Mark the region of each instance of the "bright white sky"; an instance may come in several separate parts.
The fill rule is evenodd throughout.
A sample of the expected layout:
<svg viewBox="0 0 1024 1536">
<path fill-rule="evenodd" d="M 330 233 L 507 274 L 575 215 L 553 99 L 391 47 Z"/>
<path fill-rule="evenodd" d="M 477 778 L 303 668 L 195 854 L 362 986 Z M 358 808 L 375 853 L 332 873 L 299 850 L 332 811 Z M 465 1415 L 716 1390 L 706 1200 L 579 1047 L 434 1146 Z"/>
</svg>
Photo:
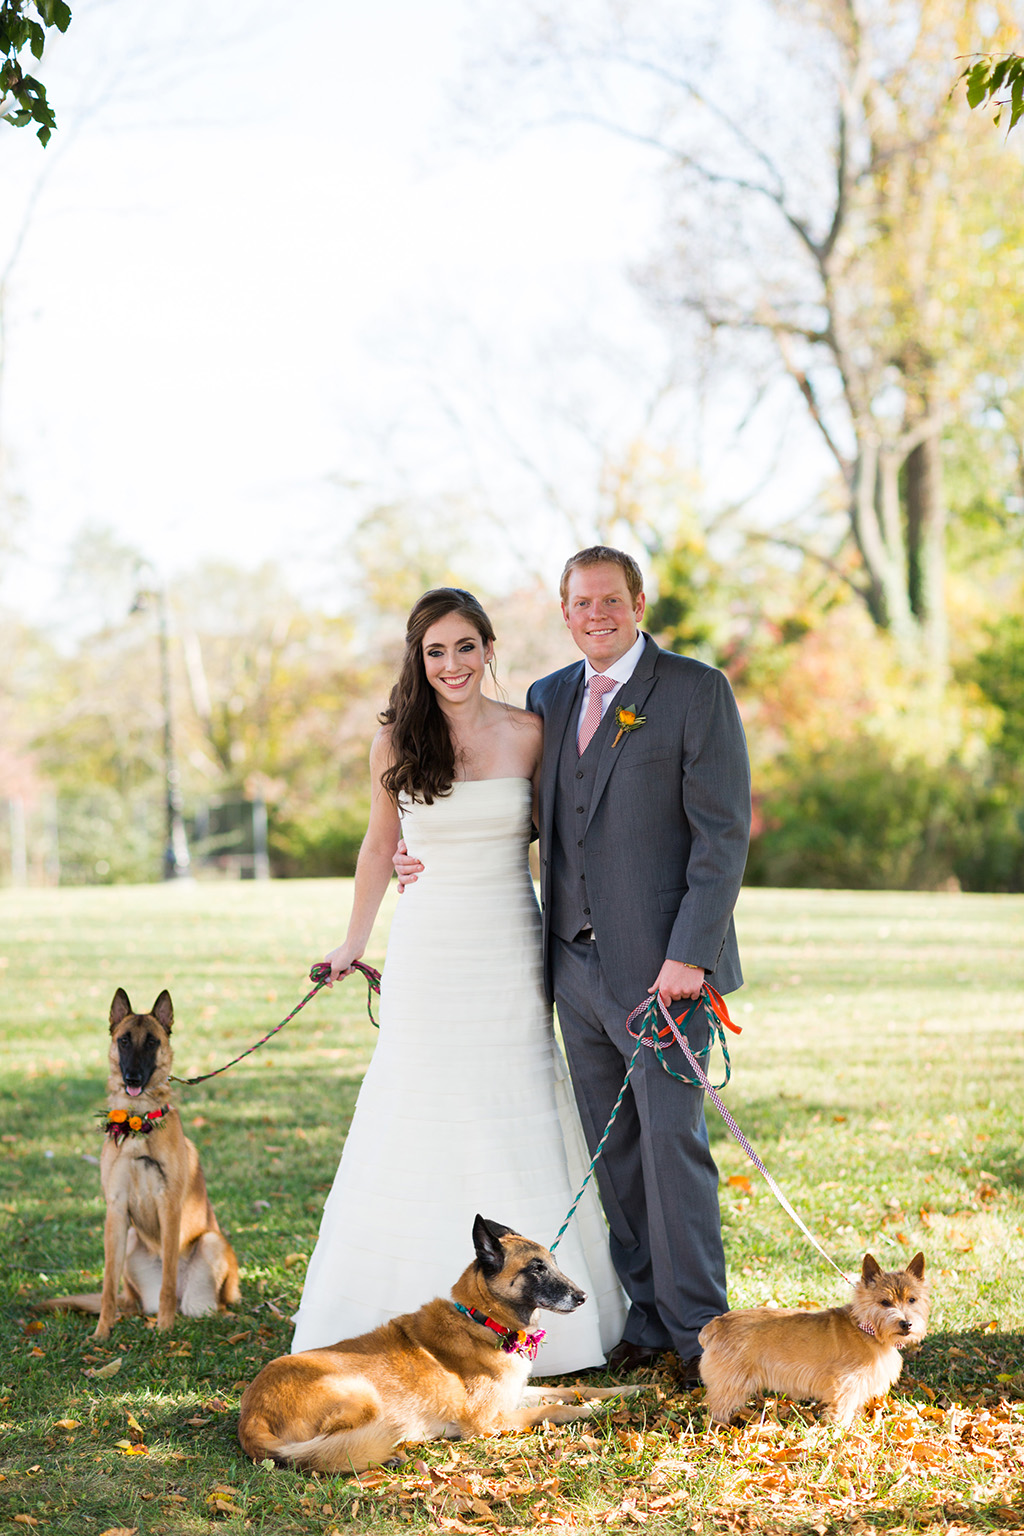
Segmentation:
<svg viewBox="0 0 1024 1536">
<path fill-rule="evenodd" d="M 154 6 L 151 0 L 81 0 L 68 35 L 50 48 L 42 71 L 61 128 L 45 151 L 28 132 L 0 125 L 4 194 L 0 217 L 0 267 L 8 262 L 37 176 L 48 171 L 7 285 L 3 434 L 8 490 L 24 500 L 24 519 L 0 598 L 36 619 L 48 616 L 69 540 L 84 523 L 112 525 L 168 575 L 206 556 L 291 561 L 330 546 L 353 513 L 338 483 L 359 478 L 374 488 L 388 474 L 424 493 L 471 484 L 473 448 L 455 430 L 442 442 L 423 414 L 429 394 L 472 394 L 491 370 L 517 376 L 527 401 L 533 347 L 551 349 L 558 326 L 584 316 L 626 346 L 656 346 L 624 273 L 654 242 L 659 203 L 647 154 L 595 131 L 566 128 L 523 138 L 501 154 L 467 146 L 447 95 L 462 73 L 467 27 L 482 8 L 471 0 L 315 0 L 294 8 L 294 26 L 273 21 L 292 11 L 266 0 L 241 0 L 229 7 Z M 140 58 L 81 127 L 75 104 L 137 49 Z M 204 47 L 213 14 L 238 35 Z M 549 554 L 553 574 L 565 555 L 560 543 Z"/>
</svg>

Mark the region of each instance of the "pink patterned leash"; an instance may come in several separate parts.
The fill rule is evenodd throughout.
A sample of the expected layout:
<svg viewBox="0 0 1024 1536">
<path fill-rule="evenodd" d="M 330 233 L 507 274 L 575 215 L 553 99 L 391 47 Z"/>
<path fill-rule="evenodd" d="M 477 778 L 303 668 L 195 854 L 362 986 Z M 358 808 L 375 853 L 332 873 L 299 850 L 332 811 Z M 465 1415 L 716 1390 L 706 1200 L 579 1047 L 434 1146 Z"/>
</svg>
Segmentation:
<svg viewBox="0 0 1024 1536">
<path fill-rule="evenodd" d="M 266 1043 L 292 1020 L 305 1006 L 330 980 L 331 968 L 327 962 L 321 962 L 313 966 L 310 972 L 310 979 L 316 984 L 285 1018 L 262 1038 L 223 1066 L 207 1074 L 186 1079 L 172 1075 L 168 1080 L 186 1085 L 195 1085 L 215 1076 L 233 1066 Z M 353 969 L 359 971 L 365 978 L 368 986 L 367 1009 L 370 1020 L 374 1027 L 379 1027 L 372 1014 L 372 996 L 380 993 L 380 972 L 358 960 L 353 963 Z"/>
<path fill-rule="evenodd" d="M 721 1115 L 733 1137 L 762 1176 L 778 1202 L 828 1264 L 850 1285 L 856 1281 L 836 1264 L 809 1230 L 737 1124 L 697 1060 L 686 1039 L 664 1004 L 659 993 L 654 998 L 646 999 L 631 1012 L 626 1021 L 627 1028 L 641 1015 L 645 1019 L 635 1037 L 637 1041 L 620 1093 L 579 1192 L 550 1250 L 554 1251 L 568 1226 L 592 1175 L 624 1096 L 627 1084 L 642 1046 L 654 1048 L 664 1070 L 669 1071 L 659 1046 L 658 1035 L 666 1032 L 651 1029 L 651 1039 L 645 1034 L 646 1019 L 654 1013 L 654 1002 L 664 1017 L 668 1031 L 680 1046 L 695 1075 L 695 1080 L 704 1090 Z M 706 1008 L 720 1020 L 733 1028 L 723 1001 L 716 993 L 713 998 L 705 983 L 701 996 Z"/>
<path fill-rule="evenodd" d="M 837 1265 L 809 1230 L 737 1124 L 722 1100 L 716 1088 L 712 1085 L 692 1052 L 688 1043 L 657 994 L 657 1003 L 673 1036 L 682 1049 L 698 1080 L 722 1117 L 728 1129 L 765 1181 L 778 1202 L 812 1245 L 833 1269 L 851 1286 L 856 1280 Z"/>
</svg>

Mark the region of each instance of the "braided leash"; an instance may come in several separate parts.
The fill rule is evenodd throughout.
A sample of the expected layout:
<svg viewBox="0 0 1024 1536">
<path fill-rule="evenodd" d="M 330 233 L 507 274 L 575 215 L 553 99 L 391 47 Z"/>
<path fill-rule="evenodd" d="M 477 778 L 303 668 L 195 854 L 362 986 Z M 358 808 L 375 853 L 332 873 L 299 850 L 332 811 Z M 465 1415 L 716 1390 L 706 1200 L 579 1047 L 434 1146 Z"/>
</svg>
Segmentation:
<svg viewBox="0 0 1024 1536">
<path fill-rule="evenodd" d="M 190 1078 L 182 1078 L 172 1075 L 168 1080 L 186 1085 L 195 1085 L 215 1076 L 228 1069 L 265 1044 L 291 1021 L 330 980 L 331 968 L 327 962 L 321 962 L 313 966 L 310 972 L 310 980 L 314 981 L 314 986 L 289 1014 L 262 1038 L 223 1066 L 207 1074 Z M 380 993 L 380 972 L 358 960 L 353 963 L 353 969 L 358 971 L 365 977 L 368 986 L 367 1009 L 370 1020 L 374 1027 L 379 1027 L 372 1014 L 372 995 Z"/>
<path fill-rule="evenodd" d="M 625 1075 L 622 1086 L 603 1134 L 592 1158 L 582 1184 L 549 1250 L 554 1253 L 570 1223 L 589 1183 L 607 1140 L 624 1097 L 629 1080 L 640 1051 L 642 1040 L 638 1039 L 637 1044 Z"/>
<path fill-rule="evenodd" d="M 710 1055 L 713 1031 L 721 1043 L 726 1069 L 725 1085 L 729 1080 L 731 1068 L 722 1025 L 739 1032 L 729 1017 L 724 999 L 705 983 L 699 997 L 693 1000 L 678 1021 L 674 1020 L 658 994 L 638 1005 L 627 1018 L 626 1027 L 637 1043 L 618 1097 L 580 1189 L 550 1251 L 554 1251 L 571 1221 L 595 1168 L 623 1099 L 628 1081 L 643 1045 L 653 1049 L 662 1067 L 678 1080 L 703 1088 L 722 1117 L 729 1131 L 766 1182 L 778 1202 L 826 1262 L 850 1285 L 856 1281 L 836 1264 L 809 1230 L 737 1124 L 722 1100 L 716 1086 L 711 1083 L 679 1026 L 688 1021 L 699 1003 L 703 1003 L 709 1024 L 708 1050 L 699 1054 Z M 672 1071 L 665 1061 L 661 1042 L 671 1038 L 680 1046 L 695 1076 L 691 1077 Z M 643 1017 L 638 1032 L 629 1027 L 639 1015 Z M 658 1029 L 656 1021 L 659 1010 L 666 1023 Z"/>
<path fill-rule="evenodd" d="M 623 1100 L 628 1083 L 642 1046 L 653 1048 L 663 1068 L 679 1080 L 695 1085 L 699 1081 L 672 1071 L 665 1061 L 659 1037 L 666 1039 L 668 1031 L 656 1029 L 656 1004 L 661 999 L 656 995 L 632 1011 L 626 1021 L 627 1030 L 637 1042 L 620 1090 L 603 1134 L 594 1153 L 580 1189 L 549 1251 L 554 1252 L 572 1219 L 594 1172 Z M 705 983 L 699 998 L 691 999 L 679 1022 L 688 1021 L 700 1003 L 704 1005 L 709 1025 L 708 1055 L 710 1053 L 713 1037 L 716 1033 L 723 1052 L 726 1075 L 723 1087 L 730 1079 L 731 1065 L 722 1027 L 723 1023 L 738 1034 L 739 1030 L 731 1021 L 721 996 Z M 644 1015 L 639 1030 L 635 1031 L 629 1027 L 638 1015 Z M 647 1039 L 646 1031 L 650 1026 L 652 1037 Z"/>
</svg>

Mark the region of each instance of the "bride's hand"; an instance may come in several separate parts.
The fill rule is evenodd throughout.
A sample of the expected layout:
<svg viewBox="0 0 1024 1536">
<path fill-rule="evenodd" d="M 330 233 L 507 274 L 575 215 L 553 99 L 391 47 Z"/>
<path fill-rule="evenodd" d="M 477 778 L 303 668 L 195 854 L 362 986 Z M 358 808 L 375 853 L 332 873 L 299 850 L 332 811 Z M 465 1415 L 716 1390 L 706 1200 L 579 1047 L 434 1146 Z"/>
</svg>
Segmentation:
<svg viewBox="0 0 1024 1536">
<path fill-rule="evenodd" d="M 348 944 L 342 944 L 324 956 L 324 962 L 331 965 L 331 978 L 326 984 L 329 988 L 334 982 L 352 973 L 355 961 L 361 957 L 362 950 Z"/>
<path fill-rule="evenodd" d="M 392 860 L 398 879 L 398 890 L 400 895 L 407 884 L 415 883 L 419 873 L 424 871 L 424 866 L 420 860 L 408 854 L 404 839 L 399 841 L 396 852 Z"/>
</svg>

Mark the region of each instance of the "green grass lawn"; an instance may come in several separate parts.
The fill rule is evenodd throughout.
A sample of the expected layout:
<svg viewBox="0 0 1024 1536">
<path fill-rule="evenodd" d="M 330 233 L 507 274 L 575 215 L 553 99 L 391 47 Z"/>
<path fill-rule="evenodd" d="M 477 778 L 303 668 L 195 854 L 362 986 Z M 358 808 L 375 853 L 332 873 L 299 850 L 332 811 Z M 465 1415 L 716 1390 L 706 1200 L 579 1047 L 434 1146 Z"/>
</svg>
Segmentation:
<svg viewBox="0 0 1024 1536">
<path fill-rule="evenodd" d="M 270 1472 L 244 1460 L 233 1436 L 241 1388 L 268 1359 L 287 1350 L 292 1312 L 374 1035 L 357 979 L 320 995 L 272 1043 L 225 1075 L 178 1093 L 186 1128 L 199 1147 L 216 1211 L 241 1257 L 243 1302 L 233 1315 L 177 1324 L 169 1336 L 125 1318 L 105 1345 L 93 1344 L 89 1318 L 33 1314 L 33 1299 L 100 1285 L 103 1217 L 94 1112 L 103 1108 L 108 1005 L 119 984 L 143 1010 L 166 985 L 176 1004 L 176 1070 L 184 1077 L 216 1067 L 278 1023 L 308 988 L 308 967 L 344 934 L 349 881 L 0 892 L 0 1239 L 4 1247 L 0 1389 L 0 1517 L 13 1531 L 163 1533 L 528 1529 L 686 1531 L 923 1529 L 1024 1531 L 1024 1072 L 1024 897 L 745 890 L 738 919 L 748 985 L 730 1001 L 744 1035 L 732 1040 L 731 1110 L 824 1247 L 848 1270 L 870 1249 L 888 1269 L 923 1248 L 934 1288 L 931 1333 L 884 1407 L 844 1437 L 805 1408 L 771 1399 L 757 1405 L 748 1429 L 708 1432 L 700 1394 L 678 1390 L 669 1368 L 647 1373 L 650 1392 L 587 1426 L 468 1443 L 411 1447 L 404 1465 L 355 1479 Z M 798 1233 L 709 1107 L 720 1174 L 732 1304 L 830 1305 L 845 1298 L 843 1285 Z M 386 912 L 368 958 L 382 960 Z"/>
</svg>

